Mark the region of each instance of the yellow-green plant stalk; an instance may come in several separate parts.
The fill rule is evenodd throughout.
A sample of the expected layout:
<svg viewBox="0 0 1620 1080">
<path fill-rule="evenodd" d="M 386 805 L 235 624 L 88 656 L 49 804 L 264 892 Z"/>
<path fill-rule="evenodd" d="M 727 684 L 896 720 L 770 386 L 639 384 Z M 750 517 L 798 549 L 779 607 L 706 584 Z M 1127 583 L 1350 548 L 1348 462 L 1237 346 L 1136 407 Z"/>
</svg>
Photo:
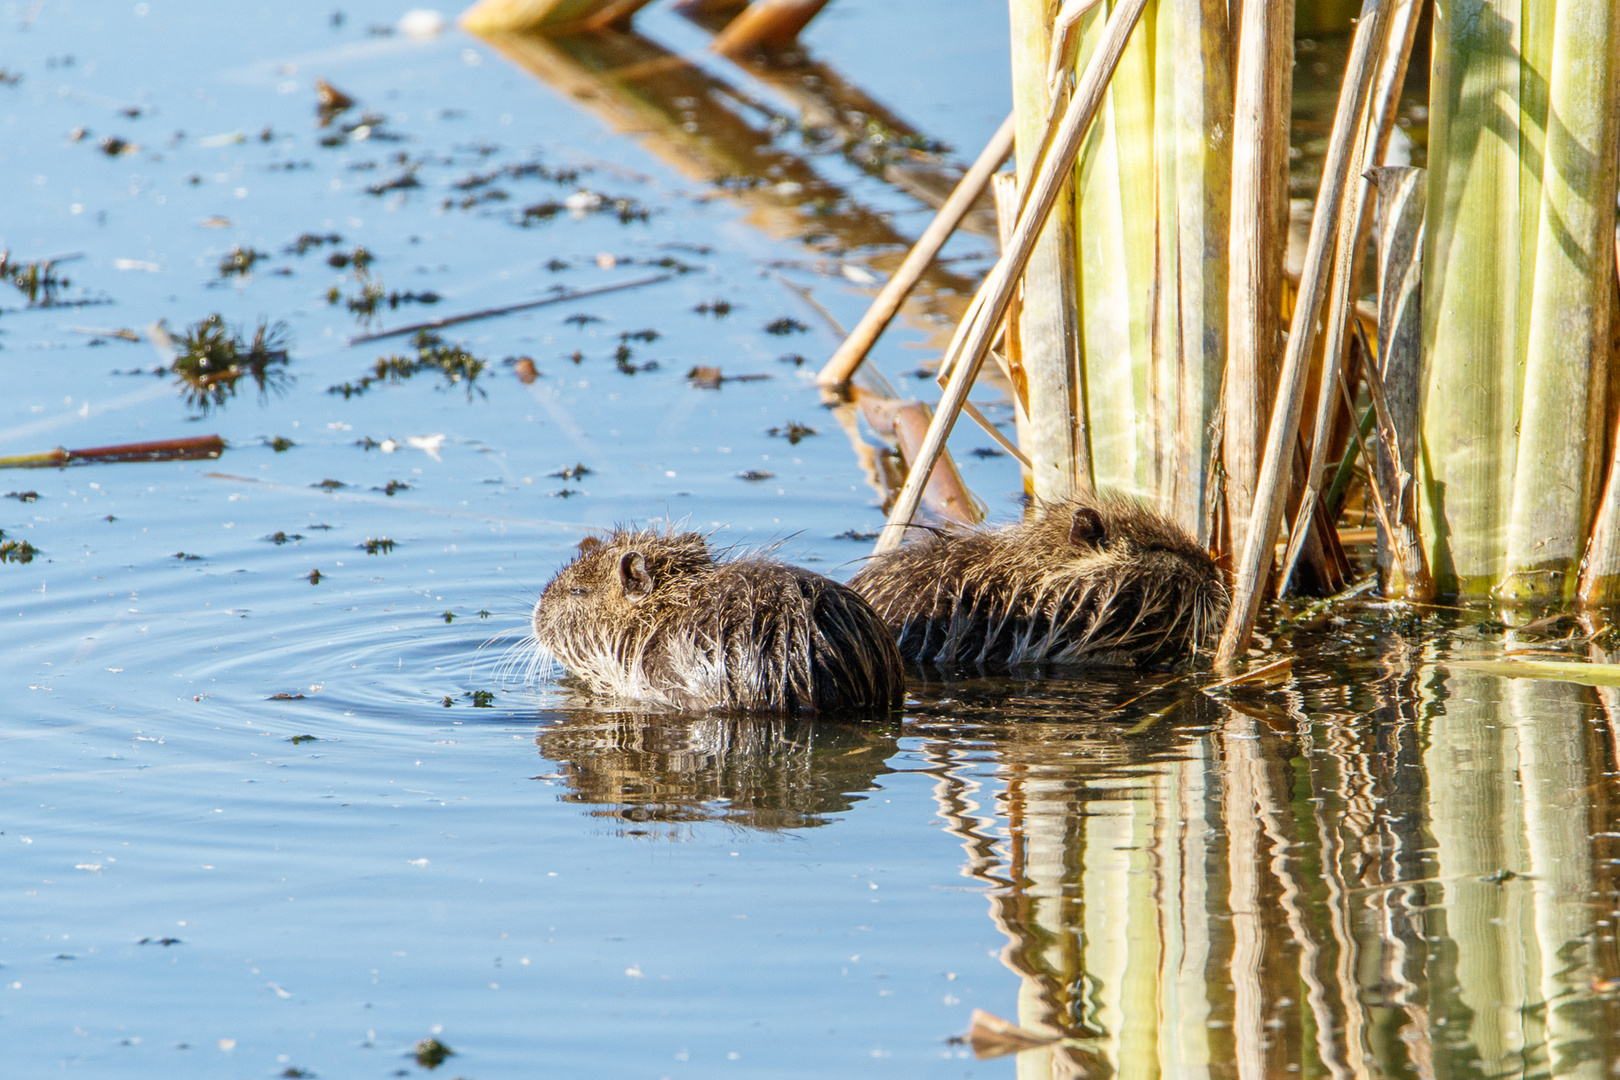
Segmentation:
<svg viewBox="0 0 1620 1080">
<path fill-rule="evenodd" d="M 1531 291 L 1545 121 L 1545 94 L 1536 89 L 1551 53 L 1550 26 L 1520 18 L 1519 4 L 1477 5 L 1441 0 L 1434 7 L 1424 305 L 1425 378 L 1420 451 L 1423 535 L 1438 592 L 1483 597 L 1502 579 L 1517 457 L 1523 358 Z"/>
<path fill-rule="evenodd" d="M 1523 392 L 1503 576 L 1495 594 L 1506 600 L 1572 599 L 1593 509 L 1597 466 L 1601 462 L 1612 312 L 1617 108 L 1620 104 L 1619 12 L 1612 0 L 1567 0 L 1557 5 L 1553 32 L 1533 279 L 1523 370 Z"/>
<path fill-rule="evenodd" d="M 1176 244 L 1174 258 L 1161 261 L 1161 274 L 1174 273 L 1174 299 L 1178 321 L 1173 451 L 1167 467 L 1166 502 L 1172 517 L 1207 544 L 1211 541 L 1215 475 L 1215 439 L 1211 427 L 1219 408 L 1221 374 L 1226 361 L 1228 253 L 1232 168 L 1232 84 L 1231 41 L 1226 4 L 1220 0 L 1173 0 L 1174 21 L 1161 18 L 1160 25 L 1173 28 L 1169 40 L 1174 86 L 1174 115 L 1169 125 L 1174 134 L 1174 217 L 1168 229 Z"/>
</svg>

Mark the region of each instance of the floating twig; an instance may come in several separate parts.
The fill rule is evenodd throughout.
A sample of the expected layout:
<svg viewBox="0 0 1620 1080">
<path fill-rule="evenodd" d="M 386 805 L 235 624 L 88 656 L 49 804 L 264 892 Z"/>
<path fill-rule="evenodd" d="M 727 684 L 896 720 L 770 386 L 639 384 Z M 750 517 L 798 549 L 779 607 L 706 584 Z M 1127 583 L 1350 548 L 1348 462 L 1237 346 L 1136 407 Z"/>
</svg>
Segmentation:
<svg viewBox="0 0 1620 1080">
<path fill-rule="evenodd" d="M 228 446 L 219 435 L 203 436 L 72 450 L 59 447 L 53 450 L 39 453 L 0 457 L 0 468 L 24 468 L 57 467 L 98 462 L 160 461 L 207 459 L 218 458 Z"/>
<path fill-rule="evenodd" d="M 669 280 L 675 275 L 662 274 L 646 278 L 589 289 L 567 292 L 540 299 L 429 320 L 389 330 L 370 333 L 351 337 L 346 344 L 350 346 L 424 330 L 434 330 L 448 326 L 525 310 L 654 284 Z"/>
</svg>

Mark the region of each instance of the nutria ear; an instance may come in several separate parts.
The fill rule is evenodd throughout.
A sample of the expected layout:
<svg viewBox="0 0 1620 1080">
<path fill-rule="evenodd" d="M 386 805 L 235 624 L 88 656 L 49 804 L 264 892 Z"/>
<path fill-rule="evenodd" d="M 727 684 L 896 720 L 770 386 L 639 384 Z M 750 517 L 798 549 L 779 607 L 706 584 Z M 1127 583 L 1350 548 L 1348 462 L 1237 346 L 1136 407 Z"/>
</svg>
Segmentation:
<svg viewBox="0 0 1620 1080">
<path fill-rule="evenodd" d="M 626 595 L 633 601 L 643 600 L 652 593 L 654 582 L 647 568 L 645 558 L 640 552 L 632 551 L 622 555 L 618 565 L 619 581 Z"/>
<path fill-rule="evenodd" d="M 1070 542 L 1079 545 L 1099 547 L 1105 546 L 1107 540 L 1106 531 L 1101 514 L 1096 509 L 1089 507 L 1082 507 L 1075 510 L 1072 517 L 1069 535 Z"/>
<path fill-rule="evenodd" d="M 595 537 L 585 537 L 577 546 L 579 551 L 582 556 L 591 554 L 601 547 L 601 540 Z"/>
</svg>

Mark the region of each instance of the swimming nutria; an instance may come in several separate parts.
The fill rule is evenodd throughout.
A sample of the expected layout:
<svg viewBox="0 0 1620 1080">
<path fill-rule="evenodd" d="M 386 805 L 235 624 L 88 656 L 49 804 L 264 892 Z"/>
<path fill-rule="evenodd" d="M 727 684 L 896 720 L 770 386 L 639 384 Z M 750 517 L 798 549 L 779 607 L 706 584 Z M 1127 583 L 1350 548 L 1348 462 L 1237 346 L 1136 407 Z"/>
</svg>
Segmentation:
<svg viewBox="0 0 1620 1080">
<path fill-rule="evenodd" d="M 699 533 L 619 530 L 605 541 L 590 537 L 579 545 L 579 554 L 547 585 L 532 615 L 538 643 L 586 684 L 593 693 L 684 709 L 738 709 L 783 712 L 887 711 L 902 704 L 904 689 L 903 665 L 891 636 L 871 607 L 852 590 L 819 575 L 756 555 L 716 561 Z"/>
<path fill-rule="evenodd" d="M 1149 664 L 1185 660 L 1211 644 L 1225 617 L 1229 601 L 1219 571 L 1206 552 L 1176 524 L 1137 502 L 1119 497 L 1075 497 L 1039 508 L 1031 520 L 997 529 L 950 529 L 873 558 L 850 580 L 850 586 L 870 601 L 896 636 L 905 659 L 938 662 Z"/>
</svg>

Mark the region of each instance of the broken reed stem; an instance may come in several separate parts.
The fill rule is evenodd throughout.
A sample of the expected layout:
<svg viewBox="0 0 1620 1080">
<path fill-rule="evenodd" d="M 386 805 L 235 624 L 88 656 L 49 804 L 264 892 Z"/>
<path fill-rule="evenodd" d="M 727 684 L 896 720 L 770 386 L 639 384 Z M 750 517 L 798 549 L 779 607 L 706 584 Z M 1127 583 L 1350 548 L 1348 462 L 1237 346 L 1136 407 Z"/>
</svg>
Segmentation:
<svg viewBox="0 0 1620 1080">
<path fill-rule="evenodd" d="M 1402 80 L 1407 67 L 1414 38 L 1418 0 L 1397 0 L 1384 56 L 1366 58 L 1378 64 L 1378 77 L 1360 131 L 1361 163 L 1350 167 L 1353 174 L 1339 221 L 1328 320 L 1323 328 L 1324 349 L 1305 494 L 1300 502 L 1279 578 L 1279 591 L 1287 590 L 1311 524 L 1326 467 L 1327 445 L 1339 402 L 1335 387 L 1344 355 L 1347 320 L 1353 317 L 1354 292 L 1359 286 L 1364 251 L 1373 219 L 1375 188 L 1367 171 L 1380 165 L 1394 122 Z"/>
<path fill-rule="evenodd" d="M 821 386 L 834 386 L 845 382 L 866 357 L 915 286 L 989 184 L 995 172 L 1013 150 L 1014 118 L 1010 114 L 996 132 L 851 332 L 818 374 L 816 381 Z"/>
<path fill-rule="evenodd" d="M 359 335 L 349 338 L 345 345 L 349 346 L 425 330 L 434 330 L 456 324 L 498 316 L 515 312 L 654 284 L 669 280 L 673 275 L 663 274 L 646 278 L 588 289 L 572 291 L 540 299 L 476 311 L 464 314 L 433 319 L 388 330 Z"/>
<path fill-rule="evenodd" d="M 228 446 L 219 435 L 193 437 L 72 450 L 61 448 L 39 453 L 0 457 L 0 468 L 22 468 L 57 467 L 84 462 L 156 461 L 210 459 L 219 457 Z"/>
<path fill-rule="evenodd" d="M 1414 476 L 1401 448 L 1401 434 L 1385 390 L 1383 376 L 1376 361 L 1364 366 L 1364 376 L 1377 416 L 1377 428 L 1380 450 L 1392 465 L 1395 487 L 1392 493 L 1383 484 L 1377 468 L 1369 468 L 1368 473 L 1378 500 L 1386 510 L 1380 516 L 1405 581 L 1406 600 L 1425 602 L 1433 598 L 1433 586 L 1417 529 Z M 1364 334 L 1358 322 L 1355 329 L 1365 352 L 1368 348 Z"/>
<path fill-rule="evenodd" d="M 1355 140 L 1376 66 L 1372 63 L 1388 25 L 1389 0 L 1364 0 L 1354 39 L 1327 153 L 1298 295 L 1292 317 L 1286 351 L 1257 484 L 1257 494 L 1240 560 L 1235 569 L 1232 607 L 1217 648 L 1215 662 L 1218 670 L 1233 671 L 1238 656 L 1246 650 L 1272 559 L 1274 541 L 1285 504 L 1285 492 L 1303 404 L 1306 371 L 1315 339 L 1325 284 L 1330 229 L 1344 218 L 1342 208 Z"/>
<path fill-rule="evenodd" d="M 1020 214 L 1012 246 L 1001 255 L 984 285 L 985 300 L 963 340 L 962 352 L 919 452 L 873 551 L 879 554 L 898 547 L 913 517 L 930 470 L 941 451 L 1009 306 L 1014 290 L 1048 218 L 1071 177 L 1082 143 L 1103 101 L 1105 91 L 1131 33 L 1146 6 L 1146 0 L 1124 0 L 1110 15 L 1099 43 L 1077 85 Z"/>
</svg>

